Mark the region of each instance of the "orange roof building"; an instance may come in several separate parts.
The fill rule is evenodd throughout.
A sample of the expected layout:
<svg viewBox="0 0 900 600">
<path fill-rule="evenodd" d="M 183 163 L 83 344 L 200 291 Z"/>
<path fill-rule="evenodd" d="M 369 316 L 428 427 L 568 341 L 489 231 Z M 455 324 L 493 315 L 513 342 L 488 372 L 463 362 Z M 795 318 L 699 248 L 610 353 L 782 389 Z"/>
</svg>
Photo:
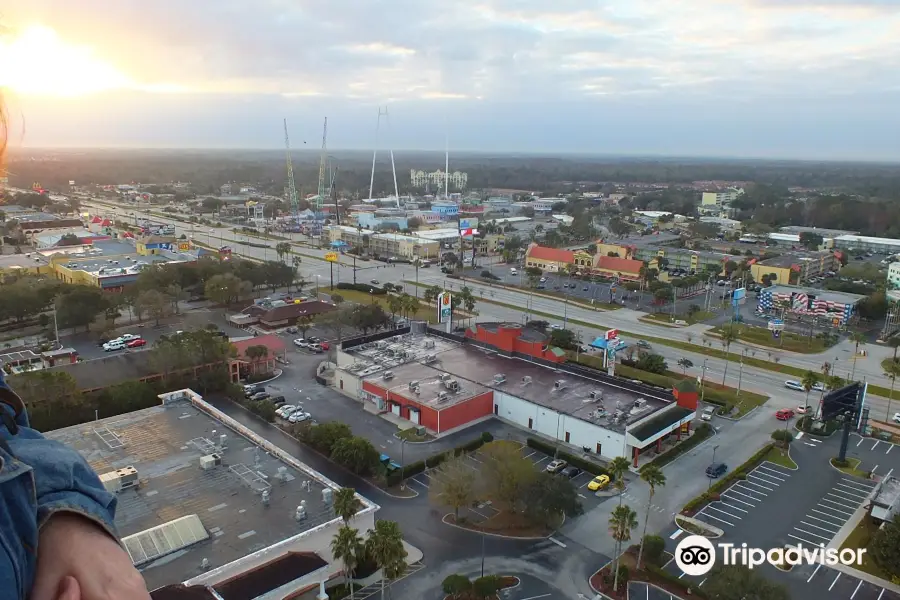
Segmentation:
<svg viewBox="0 0 900 600">
<path fill-rule="evenodd" d="M 556 272 L 565 270 L 566 266 L 574 263 L 574 252 L 567 250 L 545 247 L 532 242 L 526 250 L 525 267 L 537 267 L 543 271 Z"/>
</svg>

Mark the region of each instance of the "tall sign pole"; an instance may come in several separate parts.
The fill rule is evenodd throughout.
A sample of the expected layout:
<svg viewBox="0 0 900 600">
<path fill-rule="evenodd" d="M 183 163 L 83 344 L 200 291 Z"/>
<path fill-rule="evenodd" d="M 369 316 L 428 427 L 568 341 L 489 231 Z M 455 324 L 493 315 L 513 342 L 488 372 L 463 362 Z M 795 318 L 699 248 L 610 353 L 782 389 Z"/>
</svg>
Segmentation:
<svg viewBox="0 0 900 600">
<path fill-rule="evenodd" d="M 445 324 L 445 330 L 447 334 L 452 333 L 452 297 L 451 293 L 447 291 L 442 291 L 437 298 L 438 322 Z"/>
</svg>

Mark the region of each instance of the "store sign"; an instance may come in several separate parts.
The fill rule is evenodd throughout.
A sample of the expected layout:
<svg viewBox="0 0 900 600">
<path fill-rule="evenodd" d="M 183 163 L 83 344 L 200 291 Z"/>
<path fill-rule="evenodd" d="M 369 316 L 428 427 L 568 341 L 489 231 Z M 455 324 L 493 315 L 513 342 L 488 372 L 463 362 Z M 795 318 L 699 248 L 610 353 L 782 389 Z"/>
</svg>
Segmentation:
<svg viewBox="0 0 900 600">
<path fill-rule="evenodd" d="M 190 249 L 190 243 L 188 242 L 180 242 L 178 245 L 178 250 L 183 252 L 191 250 Z"/>
<path fill-rule="evenodd" d="M 339 257 L 338 253 L 334 252 L 327 252 L 324 256 L 324 257 L 327 262 L 331 262 L 333 263 L 338 261 Z"/>
<path fill-rule="evenodd" d="M 438 312 L 439 323 L 448 323 L 452 318 L 452 298 L 451 293 L 446 291 L 439 294 L 437 300 Z"/>
<path fill-rule="evenodd" d="M 616 329 L 609 329 L 611 330 L 607 330 L 604 334 L 604 338 L 607 342 L 608 341 L 615 339 L 618 337 L 618 330 Z"/>
</svg>

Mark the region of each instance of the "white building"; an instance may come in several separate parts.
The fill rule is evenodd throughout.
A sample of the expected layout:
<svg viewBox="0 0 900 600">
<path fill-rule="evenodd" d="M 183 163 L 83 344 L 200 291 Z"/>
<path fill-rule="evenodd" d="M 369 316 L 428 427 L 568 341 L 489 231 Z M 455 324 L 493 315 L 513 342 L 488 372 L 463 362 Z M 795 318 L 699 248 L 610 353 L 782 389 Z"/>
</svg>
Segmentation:
<svg viewBox="0 0 900 600">
<path fill-rule="evenodd" d="M 412 169 L 410 172 L 411 186 L 420 188 L 424 188 L 429 184 L 443 190 L 447 177 L 445 172 L 439 169 L 433 172 L 427 172 L 423 170 L 418 170 Z M 468 176 L 465 172 L 455 171 L 449 174 L 449 182 L 450 188 L 455 188 L 461 190 L 466 188 Z"/>
<path fill-rule="evenodd" d="M 887 279 L 888 289 L 896 290 L 900 289 L 900 262 L 894 262 L 890 264 L 888 270 Z"/>
</svg>

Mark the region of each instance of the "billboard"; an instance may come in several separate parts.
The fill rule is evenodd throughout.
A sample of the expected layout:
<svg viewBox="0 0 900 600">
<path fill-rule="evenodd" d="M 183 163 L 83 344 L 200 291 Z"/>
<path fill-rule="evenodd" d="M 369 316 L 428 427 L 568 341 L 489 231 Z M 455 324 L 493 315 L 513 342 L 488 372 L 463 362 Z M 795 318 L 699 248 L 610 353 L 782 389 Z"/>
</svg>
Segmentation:
<svg viewBox="0 0 900 600">
<path fill-rule="evenodd" d="M 746 288 L 742 287 L 734 290 L 732 298 L 732 305 L 736 307 L 744 305 L 746 302 Z"/>
<path fill-rule="evenodd" d="M 860 416 L 860 411 L 864 402 L 865 393 L 863 384 L 858 382 L 854 382 L 842 388 L 829 392 L 825 394 L 822 401 L 821 420 L 826 421 L 833 419 L 839 416 L 843 416 L 855 423 Z"/>
<path fill-rule="evenodd" d="M 333 263 L 338 261 L 338 253 L 334 252 L 328 252 L 324 254 L 325 261 Z"/>
<path fill-rule="evenodd" d="M 449 323 L 452 318 L 452 297 L 450 292 L 444 291 L 439 294 L 437 298 L 437 304 L 439 323 Z"/>
<path fill-rule="evenodd" d="M 477 229 L 478 223 L 478 218 L 460 218 L 459 223 L 459 230 Z"/>
<path fill-rule="evenodd" d="M 618 330 L 616 329 L 609 329 L 611 330 L 607 330 L 604 334 L 604 340 L 609 341 L 617 338 L 618 334 Z"/>
</svg>

